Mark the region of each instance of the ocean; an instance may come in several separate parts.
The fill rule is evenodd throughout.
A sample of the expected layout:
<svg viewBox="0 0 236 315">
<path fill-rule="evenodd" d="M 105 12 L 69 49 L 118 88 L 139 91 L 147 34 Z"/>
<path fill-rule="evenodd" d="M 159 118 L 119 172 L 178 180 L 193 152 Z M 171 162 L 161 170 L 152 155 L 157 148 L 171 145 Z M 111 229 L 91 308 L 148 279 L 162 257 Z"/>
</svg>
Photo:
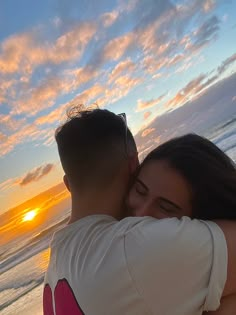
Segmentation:
<svg viewBox="0 0 236 315">
<path fill-rule="evenodd" d="M 49 243 L 53 233 L 58 229 L 65 224 L 68 218 L 70 209 L 67 207 L 62 211 L 53 217 L 45 224 L 41 230 L 35 230 L 34 233 L 28 233 L 14 240 L 6 241 L 0 248 L 0 258 L 1 262 L 0 269 L 0 315 L 11 315 L 15 314 L 20 315 L 42 315 L 42 293 L 44 273 L 47 267 L 49 256 Z M 231 119 L 215 127 L 210 132 L 203 134 L 216 144 L 236 162 L 236 118 Z M 7 226 L 12 222 L 4 222 L 0 219 L 0 226 L 1 240 L 8 232 Z"/>
</svg>

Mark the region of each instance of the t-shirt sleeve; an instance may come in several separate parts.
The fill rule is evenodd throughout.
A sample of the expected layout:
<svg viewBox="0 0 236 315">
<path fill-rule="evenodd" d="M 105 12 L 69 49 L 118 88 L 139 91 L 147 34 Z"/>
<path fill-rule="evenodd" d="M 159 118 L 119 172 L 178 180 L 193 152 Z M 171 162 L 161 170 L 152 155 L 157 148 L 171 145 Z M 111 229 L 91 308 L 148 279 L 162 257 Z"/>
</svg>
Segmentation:
<svg viewBox="0 0 236 315">
<path fill-rule="evenodd" d="M 205 311 L 216 310 L 219 306 L 227 275 L 227 247 L 224 235 L 220 228 L 215 223 L 193 220 L 185 217 L 180 220 L 174 218 L 172 219 L 156 220 L 151 218 L 147 218 L 126 233 L 124 242 L 127 265 L 129 272 L 136 289 L 153 314 L 170 314 L 181 315 L 198 314 L 197 310 Z"/>
</svg>

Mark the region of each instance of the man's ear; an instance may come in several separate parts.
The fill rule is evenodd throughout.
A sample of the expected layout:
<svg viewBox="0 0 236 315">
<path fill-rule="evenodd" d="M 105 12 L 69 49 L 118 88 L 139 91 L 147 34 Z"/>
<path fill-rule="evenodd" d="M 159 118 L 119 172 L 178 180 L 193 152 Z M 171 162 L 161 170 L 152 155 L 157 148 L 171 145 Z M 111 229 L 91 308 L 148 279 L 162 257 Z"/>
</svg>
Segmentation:
<svg viewBox="0 0 236 315">
<path fill-rule="evenodd" d="M 138 152 L 137 154 L 136 152 L 136 154 L 131 157 L 130 156 L 129 163 L 129 167 L 131 174 L 134 174 L 139 166 Z"/>
<path fill-rule="evenodd" d="M 64 175 L 63 178 L 64 183 L 66 187 L 68 190 L 68 191 L 72 191 L 70 189 L 70 187 L 67 175 Z"/>
</svg>

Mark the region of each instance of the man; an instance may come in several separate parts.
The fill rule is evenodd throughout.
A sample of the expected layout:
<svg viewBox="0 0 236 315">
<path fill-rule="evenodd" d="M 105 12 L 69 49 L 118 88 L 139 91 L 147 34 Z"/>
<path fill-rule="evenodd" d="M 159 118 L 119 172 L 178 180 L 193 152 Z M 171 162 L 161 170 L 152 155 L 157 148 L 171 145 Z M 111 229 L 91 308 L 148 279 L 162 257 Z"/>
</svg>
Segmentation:
<svg viewBox="0 0 236 315">
<path fill-rule="evenodd" d="M 71 194 L 72 202 L 71 218 L 69 224 L 54 235 L 51 245 L 51 257 L 45 279 L 44 298 L 44 315 L 82 314 L 111 315 L 121 314 L 196 315 L 209 310 L 214 310 L 218 308 L 222 297 L 236 293 L 236 250 L 233 245 L 236 234 L 235 224 L 230 222 L 219 222 L 221 229 L 214 222 L 202 222 L 185 218 L 181 220 L 174 219 L 158 220 L 149 217 L 139 218 L 128 217 L 119 221 L 125 214 L 124 199 L 129 187 L 131 178 L 138 164 L 137 151 L 133 137 L 122 118 L 106 110 L 95 109 L 90 111 L 73 112 L 69 119 L 56 133 L 59 154 L 65 174 L 64 181 Z M 227 268 L 227 251 L 226 240 L 228 244 L 228 271 Z"/>
</svg>

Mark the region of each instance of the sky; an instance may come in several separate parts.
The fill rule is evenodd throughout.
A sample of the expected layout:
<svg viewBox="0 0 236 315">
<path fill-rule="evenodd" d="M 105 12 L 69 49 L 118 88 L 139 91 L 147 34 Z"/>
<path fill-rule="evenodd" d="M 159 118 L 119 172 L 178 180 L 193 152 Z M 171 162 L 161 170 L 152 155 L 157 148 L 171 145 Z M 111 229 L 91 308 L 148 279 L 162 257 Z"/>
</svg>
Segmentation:
<svg viewBox="0 0 236 315">
<path fill-rule="evenodd" d="M 64 121 L 66 110 L 71 106 L 82 103 L 86 106 L 96 103 L 99 107 L 108 109 L 116 113 L 125 112 L 128 118 L 128 124 L 137 139 L 140 150 L 146 150 L 147 137 L 155 134 L 155 145 L 165 131 L 166 124 L 173 129 L 171 135 L 185 122 L 191 128 L 192 120 L 185 120 L 191 104 L 192 112 L 200 113 L 206 124 L 214 124 L 226 111 L 230 116 L 236 106 L 236 89 L 234 89 L 236 66 L 236 1 L 198 0 L 185 1 L 155 0 L 47 0 L 35 1 L 25 0 L 19 1 L 5 0 L 0 2 L 0 205 L 0 214 L 17 205 L 60 183 L 63 175 L 60 165 L 54 138 L 55 129 Z M 219 103 L 219 96 L 224 100 L 228 96 L 227 103 Z M 217 107 L 216 114 L 212 115 L 210 109 Z M 163 127 L 158 129 L 160 122 Z"/>
</svg>

